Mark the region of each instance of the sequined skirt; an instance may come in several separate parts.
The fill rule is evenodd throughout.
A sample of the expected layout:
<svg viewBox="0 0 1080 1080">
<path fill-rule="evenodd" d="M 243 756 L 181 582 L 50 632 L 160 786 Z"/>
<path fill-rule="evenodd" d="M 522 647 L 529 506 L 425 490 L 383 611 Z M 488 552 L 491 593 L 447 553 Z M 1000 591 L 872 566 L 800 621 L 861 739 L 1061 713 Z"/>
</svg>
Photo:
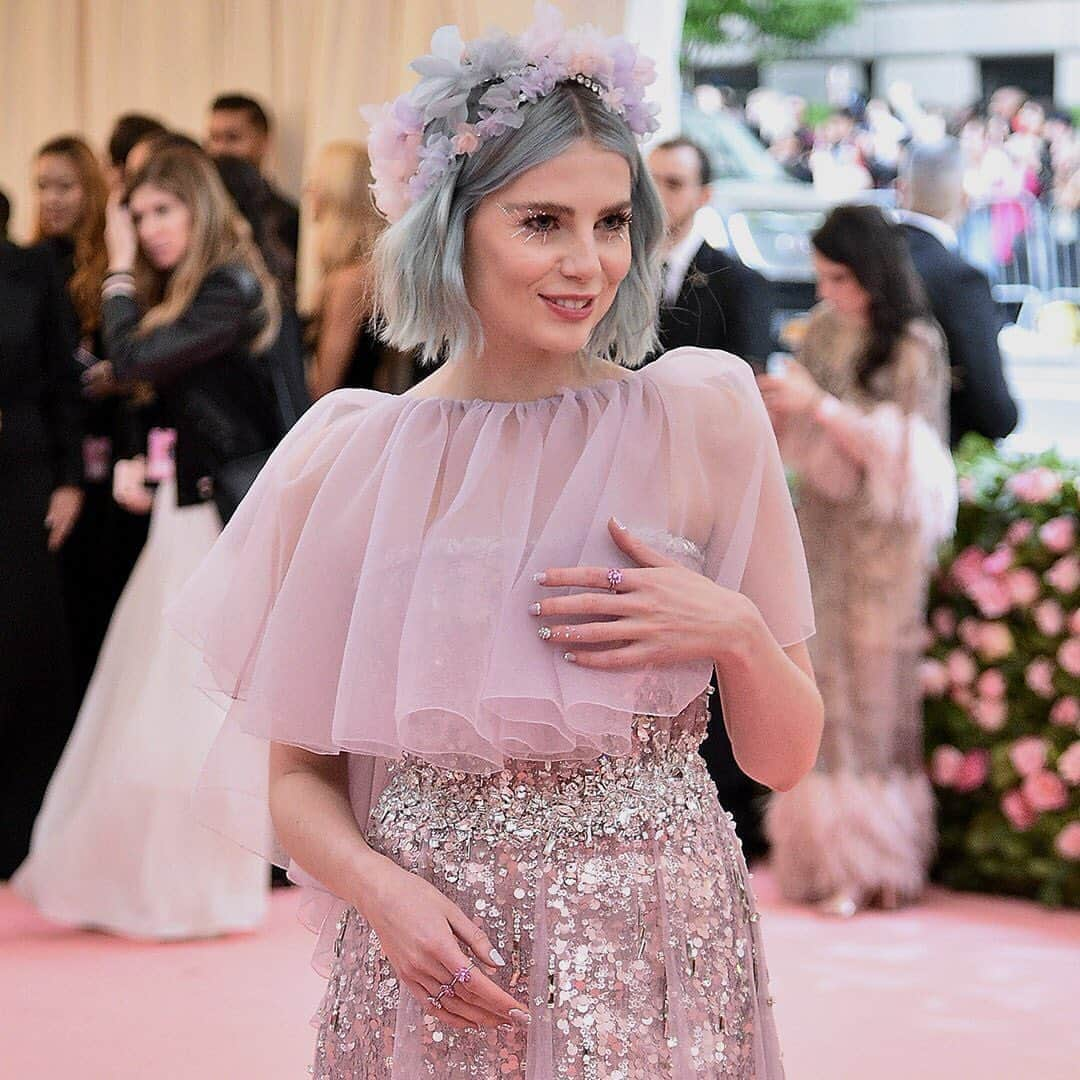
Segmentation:
<svg viewBox="0 0 1080 1080">
<path fill-rule="evenodd" d="M 696 1077 L 774 1080 L 782 1075 L 754 904 L 737 838 L 697 751 L 707 722 L 704 697 L 673 719 L 636 717 L 633 754 L 584 762 L 518 762 L 489 777 L 450 772 L 410 758 L 398 763 L 371 817 L 371 846 L 435 884 L 483 928 L 508 963 L 495 977 L 531 1015 L 530 1027 L 461 1031 L 445 1026 L 399 985 L 374 933 L 353 909 L 339 921 L 333 968 L 321 1010 L 313 1074 L 320 1080 L 365 1080 L 472 1077 L 506 1080 L 654 1080 Z"/>
</svg>

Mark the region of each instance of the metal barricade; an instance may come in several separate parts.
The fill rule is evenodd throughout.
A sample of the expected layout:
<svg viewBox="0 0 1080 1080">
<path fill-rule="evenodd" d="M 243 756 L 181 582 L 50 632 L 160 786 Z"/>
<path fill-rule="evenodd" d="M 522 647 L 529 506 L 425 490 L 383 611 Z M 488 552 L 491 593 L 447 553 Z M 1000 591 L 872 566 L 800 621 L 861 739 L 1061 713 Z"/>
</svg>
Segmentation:
<svg viewBox="0 0 1080 1080">
<path fill-rule="evenodd" d="M 964 257 L 987 274 L 996 300 L 1004 304 L 1022 304 L 1033 292 L 1047 298 L 1080 299 L 1080 215 L 1075 211 L 1047 207 L 1029 194 L 1024 193 L 1014 197 L 993 200 L 973 205 L 958 230 L 960 249 Z"/>
</svg>

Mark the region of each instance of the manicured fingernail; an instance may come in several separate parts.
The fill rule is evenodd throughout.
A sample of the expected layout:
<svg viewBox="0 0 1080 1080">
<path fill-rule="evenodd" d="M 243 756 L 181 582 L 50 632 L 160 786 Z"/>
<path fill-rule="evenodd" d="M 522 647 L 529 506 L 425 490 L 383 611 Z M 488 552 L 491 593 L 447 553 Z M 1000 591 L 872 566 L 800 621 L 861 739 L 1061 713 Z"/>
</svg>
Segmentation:
<svg viewBox="0 0 1080 1080">
<path fill-rule="evenodd" d="M 534 602 L 529 605 L 529 611 L 531 615 L 538 616 L 541 614 L 541 602 Z"/>
<path fill-rule="evenodd" d="M 505 965 L 505 961 L 496 948 L 492 948 L 489 953 L 489 957 L 492 963 L 500 967 Z"/>
<path fill-rule="evenodd" d="M 619 518 L 613 516 L 612 519 L 617 529 L 621 530 L 625 530 L 625 525 L 621 522 Z"/>
<path fill-rule="evenodd" d="M 544 584 L 546 581 L 547 573 L 542 571 L 534 574 L 533 577 L 533 581 L 538 584 Z"/>
<path fill-rule="evenodd" d="M 571 652 L 565 652 L 563 656 L 564 661 L 571 664 L 576 663 L 576 655 Z"/>
<path fill-rule="evenodd" d="M 540 626 L 537 631 L 538 637 L 542 640 L 549 640 L 552 636 L 552 631 L 550 627 L 546 626 Z"/>
<path fill-rule="evenodd" d="M 511 1009 L 509 1015 L 513 1021 L 521 1026 L 529 1026 L 531 1019 L 529 1014 L 520 1009 Z"/>
</svg>

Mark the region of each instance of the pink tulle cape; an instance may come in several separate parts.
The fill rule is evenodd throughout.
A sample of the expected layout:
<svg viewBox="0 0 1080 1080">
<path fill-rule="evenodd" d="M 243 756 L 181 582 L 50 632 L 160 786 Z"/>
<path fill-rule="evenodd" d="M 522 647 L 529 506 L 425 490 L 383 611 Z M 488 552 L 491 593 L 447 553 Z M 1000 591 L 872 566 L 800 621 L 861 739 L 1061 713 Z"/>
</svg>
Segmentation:
<svg viewBox="0 0 1080 1080">
<path fill-rule="evenodd" d="M 526 403 L 463 401 L 342 389 L 319 401 L 284 439 L 217 543 L 168 614 L 171 622 L 205 657 L 207 690 L 220 697 L 228 713 L 196 793 L 200 817 L 252 849 L 287 865 L 270 827 L 267 809 L 267 746 L 274 740 L 324 754 L 348 752 L 353 810 L 364 828 L 386 761 L 408 751 L 443 767 L 484 772 L 499 770 L 507 758 L 556 759 L 626 753 L 634 713 L 675 716 L 709 683 L 710 661 L 634 671 L 598 672 L 564 662 L 561 650 L 540 639 L 528 605 L 544 595 L 533 574 L 563 566 L 627 567 L 607 528 L 612 515 L 661 551 L 755 602 L 780 645 L 799 643 L 814 632 L 804 555 L 777 447 L 749 366 L 727 353 L 681 348 L 626 376 Z"/>
</svg>

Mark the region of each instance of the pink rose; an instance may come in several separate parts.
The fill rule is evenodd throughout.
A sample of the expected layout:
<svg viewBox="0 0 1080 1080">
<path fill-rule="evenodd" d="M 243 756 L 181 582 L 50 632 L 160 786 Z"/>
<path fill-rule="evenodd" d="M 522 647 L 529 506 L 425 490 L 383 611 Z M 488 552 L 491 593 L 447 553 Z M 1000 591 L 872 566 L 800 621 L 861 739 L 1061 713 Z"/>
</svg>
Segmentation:
<svg viewBox="0 0 1080 1080">
<path fill-rule="evenodd" d="M 949 744 L 936 747 L 931 758 L 930 769 L 932 781 L 937 787 L 951 787 L 955 784 L 964 756 L 961 751 Z"/>
<path fill-rule="evenodd" d="M 1061 778 L 1055 773 L 1048 770 L 1040 770 L 1024 778 L 1021 785 L 1021 791 L 1027 803 L 1036 811 L 1055 811 L 1063 808 L 1068 803 L 1068 792 Z"/>
<path fill-rule="evenodd" d="M 1080 739 L 1072 743 L 1059 757 L 1057 763 L 1058 772 L 1072 786 L 1080 785 Z"/>
<path fill-rule="evenodd" d="M 1063 631 L 1065 624 L 1065 614 L 1059 602 L 1053 599 L 1048 599 L 1042 601 L 1035 606 L 1032 613 L 1033 619 L 1041 634 L 1047 637 L 1055 637 Z"/>
<path fill-rule="evenodd" d="M 991 668 L 984 671 L 979 677 L 976 684 L 978 692 L 984 697 L 998 700 L 1004 698 L 1007 686 L 1005 678 L 997 668 Z"/>
<path fill-rule="evenodd" d="M 1013 552 L 1006 546 L 1000 546 L 984 558 L 982 568 L 984 575 L 997 576 L 1002 574 L 1012 566 Z"/>
<path fill-rule="evenodd" d="M 1016 740 L 1009 749 L 1009 757 L 1017 773 L 1023 778 L 1042 770 L 1046 762 L 1048 747 L 1046 740 L 1035 736 L 1027 736 Z"/>
<path fill-rule="evenodd" d="M 1044 573 L 1044 580 L 1062 595 L 1072 595 L 1080 585 L 1080 561 L 1075 556 L 1069 555 L 1058 560 Z"/>
<path fill-rule="evenodd" d="M 1057 554 L 1062 554 L 1073 548 L 1076 543 L 1076 524 L 1070 516 L 1058 516 L 1047 521 L 1039 530 L 1039 537 L 1044 546 L 1050 551 Z"/>
<path fill-rule="evenodd" d="M 970 709 L 974 701 L 974 696 L 970 688 L 966 686 L 956 686 L 949 692 L 950 699 L 958 706 L 966 711 Z"/>
<path fill-rule="evenodd" d="M 1026 831 L 1035 821 L 1037 816 L 1028 804 L 1019 790 L 1014 789 L 1004 794 L 1000 801 L 1000 809 L 1015 830 L 1020 831 Z"/>
<path fill-rule="evenodd" d="M 1006 581 L 999 577 L 983 577 L 971 583 L 966 591 L 978 608 L 983 617 L 989 619 L 996 619 L 1006 614 L 1012 605 L 1012 595 Z"/>
<path fill-rule="evenodd" d="M 1000 660 L 1012 654 L 1015 646 L 1014 640 L 1010 630 L 1005 624 L 997 622 L 982 624 L 979 632 L 976 650 L 985 661 L 993 661 Z"/>
<path fill-rule="evenodd" d="M 984 731 L 991 732 L 999 731 L 1005 724 L 1007 717 L 1007 710 L 1005 702 L 1000 699 L 979 698 L 974 703 L 972 715 L 977 726 Z"/>
<path fill-rule="evenodd" d="M 1062 643 L 1057 652 L 1057 659 L 1062 668 L 1070 675 L 1074 677 L 1080 677 L 1080 637 L 1071 637 Z"/>
<path fill-rule="evenodd" d="M 1070 634 L 1080 636 L 1080 606 L 1072 610 L 1068 618 L 1068 627 Z"/>
<path fill-rule="evenodd" d="M 1054 696 L 1055 692 L 1053 684 L 1054 664 L 1047 658 L 1039 657 L 1032 661 L 1028 666 L 1025 672 L 1025 682 L 1032 691 L 1041 697 L 1050 698 Z"/>
<path fill-rule="evenodd" d="M 1014 521 L 1010 524 L 1005 534 L 1005 538 L 1006 542 L 1015 547 L 1024 544 L 1032 535 L 1034 531 L 1034 525 L 1030 520 L 1022 518 Z"/>
<path fill-rule="evenodd" d="M 973 546 L 969 546 L 959 553 L 951 564 L 950 573 L 954 580 L 966 591 L 970 584 L 979 579 L 983 573 L 983 563 L 985 556 L 981 549 Z"/>
<path fill-rule="evenodd" d="M 964 754 L 954 781 L 954 785 L 957 791 L 964 793 L 973 791 L 982 785 L 987 778 L 989 771 L 989 753 L 983 749 L 975 749 Z"/>
<path fill-rule="evenodd" d="M 1054 725 L 1069 727 L 1077 727 L 1080 723 L 1080 700 L 1073 696 L 1065 696 L 1058 699 L 1050 709 L 1050 720 Z"/>
<path fill-rule="evenodd" d="M 1073 821 L 1066 825 L 1058 834 L 1054 842 L 1054 847 L 1063 858 L 1070 860 L 1080 860 L 1080 822 Z"/>
<path fill-rule="evenodd" d="M 1020 501 L 1032 504 L 1045 502 L 1057 495 L 1061 488 L 1061 482 L 1054 470 L 1041 466 L 1013 475 L 1006 483 L 1006 487 Z"/>
<path fill-rule="evenodd" d="M 943 664 L 933 659 L 924 659 L 920 666 L 920 678 L 923 696 L 937 698 L 942 697 L 948 688 L 949 679 L 947 670 Z"/>
<path fill-rule="evenodd" d="M 957 626 L 956 616 L 951 609 L 944 607 L 938 607 L 932 612 L 930 621 L 935 632 L 940 638 L 947 639 L 954 636 Z"/>
<path fill-rule="evenodd" d="M 966 617 L 960 620 L 957 629 L 957 635 L 963 644 L 973 651 L 977 648 L 980 641 L 982 625 L 980 621 L 972 617 Z"/>
<path fill-rule="evenodd" d="M 976 665 L 970 654 L 961 649 L 954 649 L 948 654 L 946 665 L 950 682 L 957 686 L 966 686 L 972 683 L 977 673 Z"/>
<path fill-rule="evenodd" d="M 1029 568 L 1022 567 L 1010 571 L 1006 576 L 1006 584 L 1014 604 L 1019 607 L 1026 608 L 1036 601 L 1042 593 L 1042 586 L 1038 575 Z"/>
</svg>

